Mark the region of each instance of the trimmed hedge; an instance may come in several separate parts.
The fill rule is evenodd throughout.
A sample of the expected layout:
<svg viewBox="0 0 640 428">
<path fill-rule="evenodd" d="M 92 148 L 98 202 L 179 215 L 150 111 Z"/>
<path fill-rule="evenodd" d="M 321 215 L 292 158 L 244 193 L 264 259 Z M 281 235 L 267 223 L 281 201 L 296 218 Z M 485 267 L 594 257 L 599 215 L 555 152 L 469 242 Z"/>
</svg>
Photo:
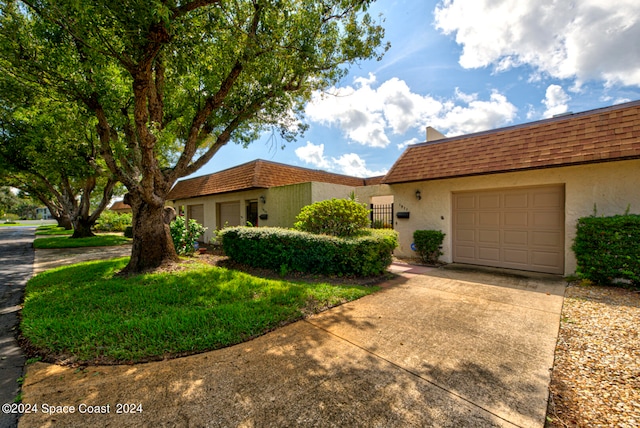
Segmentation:
<svg viewBox="0 0 640 428">
<path fill-rule="evenodd" d="M 446 233 L 436 230 L 416 230 L 413 234 L 414 242 L 416 249 L 416 251 L 424 263 L 433 264 L 437 264 L 439 256 L 443 254 L 440 250 Z"/>
<path fill-rule="evenodd" d="M 640 285 L 640 215 L 617 215 L 608 217 L 586 217 L 578 220 L 576 237 L 572 248 L 577 258 L 577 274 L 581 277 L 603 285 L 611 284 L 614 279 L 628 279 L 636 286 Z"/>
<path fill-rule="evenodd" d="M 233 227 L 224 229 L 219 234 L 225 254 L 233 260 L 253 266 L 284 272 L 291 271 L 318 274 L 344 276 L 371 276 L 383 274 L 392 261 L 392 251 L 398 246 L 397 233 L 391 230 L 366 230 L 358 237 L 342 238 L 278 228 Z"/>
</svg>

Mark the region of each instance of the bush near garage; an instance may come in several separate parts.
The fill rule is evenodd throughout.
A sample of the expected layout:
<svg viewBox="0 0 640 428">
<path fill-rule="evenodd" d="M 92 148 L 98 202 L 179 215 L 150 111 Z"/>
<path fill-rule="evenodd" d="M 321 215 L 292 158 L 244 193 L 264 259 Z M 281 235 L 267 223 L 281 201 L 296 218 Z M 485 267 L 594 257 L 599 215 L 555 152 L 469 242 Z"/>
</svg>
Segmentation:
<svg viewBox="0 0 640 428">
<path fill-rule="evenodd" d="M 436 230 L 416 230 L 413 235 L 416 251 L 423 262 L 429 264 L 437 264 L 439 256 L 443 254 L 441 249 L 445 235 L 443 232 Z"/>
<path fill-rule="evenodd" d="M 370 226 L 370 214 L 368 209 L 362 204 L 353 199 L 334 199 L 320 201 L 303 207 L 300 213 L 296 218 L 294 229 L 306 232 L 343 237 L 354 236 L 361 230 Z"/>
<path fill-rule="evenodd" d="M 100 232 L 124 232 L 126 228 L 132 224 L 132 213 L 119 213 L 112 211 L 105 210 L 100 215 L 94 226 L 94 230 Z"/>
<path fill-rule="evenodd" d="M 397 232 L 390 230 L 362 230 L 358 236 L 345 238 L 278 228 L 233 227 L 224 229 L 219 234 L 225 254 L 233 260 L 255 267 L 265 268 L 282 272 L 299 272 L 317 274 L 343 276 L 358 276 L 362 277 L 379 275 L 385 272 L 392 261 L 392 253 L 398 244 Z"/>
<path fill-rule="evenodd" d="M 617 279 L 623 279 L 631 281 L 635 286 L 640 286 L 640 215 L 617 215 L 606 217 L 597 217 L 593 216 L 580 218 L 577 223 L 576 237 L 572 248 L 577 258 L 577 268 L 576 272 L 580 277 L 602 285 L 608 285 Z"/>
</svg>

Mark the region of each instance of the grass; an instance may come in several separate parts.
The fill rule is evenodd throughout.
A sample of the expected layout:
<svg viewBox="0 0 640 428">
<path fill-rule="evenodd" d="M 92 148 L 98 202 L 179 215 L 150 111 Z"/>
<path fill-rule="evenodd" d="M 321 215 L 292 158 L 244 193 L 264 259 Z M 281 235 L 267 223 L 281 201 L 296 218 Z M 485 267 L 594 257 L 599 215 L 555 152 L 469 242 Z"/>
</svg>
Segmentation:
<svg viewBox="0 0 640 428">
<path fill-rule="evenodd" d="M 33 226 L 33 224 L 20 223 L 18 222 L 12 223 L 8 223 L 2 222 L 1 224 L 0 222 L 0 227 L 7 227 L 26 226 Z"/>
<path fill-rule="evenodd" d="M 113 276 L 128 263 L 128 257 L 113 260 L 87 262 L 44 272 L 31 279 L 27 284 L 21 325 L 22 333 L 42 355 L 73 356 L 76 361 L 115 362 L 139 362 L 212 350 L 243 342 L 322 309 L 356 299 L 376 291 L 376 287 L 334 285 L 325 283 L 315 284 L 264 279 L 240 272 L 197 262 L 186 264 L 184 270 L 127 277 Z"/>
<path fill-rule="evenodd" d="M 36 239 L 33 244 L 34 248 L 41 249 L 66 248 L 91 247 L 102 246 L 115 246 L 130 243 L 132 239 L 117 235 L 106 234 L 85 238 L 77 238 L 73 239 L 67 236 L 49 237 Z"/>
<path fill-rule="evenodd" d="M 55 225 L 45 225 L 43 226 L 39 226 L 36 230 L 35 235 L 69 235 L 73 234 L 73 229 L 68 230 L 62 227 L 59 227 Z"/>
</svg>

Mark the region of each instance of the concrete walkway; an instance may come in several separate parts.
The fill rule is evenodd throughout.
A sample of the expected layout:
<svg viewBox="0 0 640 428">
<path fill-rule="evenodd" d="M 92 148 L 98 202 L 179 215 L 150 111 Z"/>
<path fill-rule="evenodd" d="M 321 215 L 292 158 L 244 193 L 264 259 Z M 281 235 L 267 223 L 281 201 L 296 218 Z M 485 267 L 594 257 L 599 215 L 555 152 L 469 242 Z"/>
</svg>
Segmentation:
<svg viewBox="0 0 640 428">
<path fill-rule="evenodd" d="M 22 376 L 25 362 L 25 357 L 16 339 L 16 335 L 19 321 L 18 314 L 20 310 L 25 285 L 32 274 L 34 255 L 31 243 L 34 237 L 35 227 L 2 227 L 0 231 L 0 404 L 11 403 L 18 397 L 20 390 L 19 380 Z M 18 415 L 14 413 L 2 411 L 0 415 L 0 428 L 12 428 L 17 425 Z"/>
<path fill-rule="evenodd" d="M 179 359 L 131 366 L 96 366 L 80 370 L 41 363 L 29 364 L 23 391 L 24 403 L 59 405 L 141 403 L 142 413 L 116 414 L 113 406 L 108 414 L 67 413 L 50 416 L 41 412 L 23 415 L 19 426 L 174 426 L 178 427 L 257 426 L 469 427 L 498 426 L 540 427 L 544 426 L 549 383 L 565 285 L 558 277 L 529 276 L 472 270 L 436 269 L 395 265 L 391 269 L 403 274 L 383 291 L 330 310 L 236 346 Z"/>
</svg>

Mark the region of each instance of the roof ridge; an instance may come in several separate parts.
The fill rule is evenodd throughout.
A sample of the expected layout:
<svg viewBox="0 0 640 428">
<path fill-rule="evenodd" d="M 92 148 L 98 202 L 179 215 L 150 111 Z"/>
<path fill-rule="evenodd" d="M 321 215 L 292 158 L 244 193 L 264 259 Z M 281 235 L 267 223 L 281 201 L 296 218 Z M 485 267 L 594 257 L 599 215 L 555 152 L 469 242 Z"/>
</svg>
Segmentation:
<svg viewBox="0 0 640 428">
<path fill-rule="evenodd" d="M 431 141 L 427 141 L 411 145 L 407 148 L 421 147 L 422 146 L 440 144 L 461 139 L 472 138 L 485 135 L 490 134 L 518 129 L 524 129 L 555 122 L 567 121 L 582 117 L 601 114 L 607 112 L 621 110 L 631 107 L 640 106 L 640 100 L 633 101 L 602 107 L 575 113 L 566 113 L 530 122 L 526 122 L 472 133 L 459 135 L 442 139 Z"/>
</svg>

